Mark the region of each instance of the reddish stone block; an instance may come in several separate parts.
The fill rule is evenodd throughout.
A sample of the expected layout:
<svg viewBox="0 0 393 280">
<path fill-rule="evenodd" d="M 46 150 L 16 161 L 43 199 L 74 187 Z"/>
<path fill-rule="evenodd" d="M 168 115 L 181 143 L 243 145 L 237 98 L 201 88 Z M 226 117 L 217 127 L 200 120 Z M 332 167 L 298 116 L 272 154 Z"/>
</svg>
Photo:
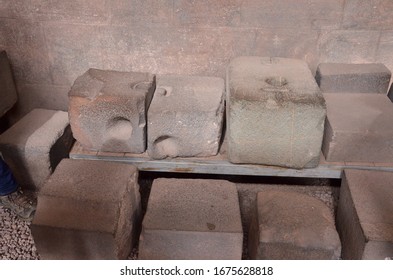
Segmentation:
<svg viewBox="0 0 393 280">
<path fill-rule="evenodd" d="M 358 64 L 330 63 L 323 63 L 318 66 L 316 76 L 316 80 L 322 92 L 331 93 L 379 93 L 386 94 L 389 86 L 391 75 L 390 70 L 386 68 L 386 66 L 380 63 Z"/>
<path fill-rule="evenodd" d="M 139 247 L 139 259 L 241 259 L 243 234 L 242 229 L 238 196 L 235 184 L 226 181 L 214 180 L 186 179 L 156 179 L 153 183 L 146 213 L 142 225 Z"/>
<path fill-rule="evenodd" d="M 181 25 L 188 25 L 201 27 L 202 26 L 212 27 L 221 26 L 239 26 L 241 19 L 241 1 L 237 0 L 228 0 L 224 1 L 210 0 L 195 1 L 181 0 L 174 0 L 174 21 L 179 23 Z"/>
<path fill-rule="evenodd" d="M 390 12 L 393 8 L 393 2 L 389 0 L 370 0 L 366 1 L 360 0 L 347 0 L 344 7 L 343 26 L 344 28 L 359 29 L 389 29 L 393 24 L 393 20 Z"/>
<path fill-rule="evenodd" d="M 155 76 L 147 73 L 109 71 L 94 69 L 90 69 L 76 80 L 69 93 L 70 100 L 69 105 L 70 124 L 75 138 L 87 149 L 114 152 L 122 152 L 143 153 L 146 148 L 146 122 L 147 108 L 149 107 L 155 88 Z"/>
<path fill-rule="evenodd" d="M 172 23 L 173 7 L 173 0 L 147 0 L 143 1 L 135 0 L 116 0 L 111 2 L 111 8 L 112 16 L 111 23 L 118 25 L 132 25 L 136 24 L 147 25 L 168 25 Z"/>
<path fill-rule="evenodd" d="M 329 93 L 324 95 L 327 106 L 327 118 L 322 149 L 324 155 L 327 161 L 364 162 L 393 162 L 393 151 L 392 146 L 393 132 L 391 128 L 391 121 L 393 118 L 393 105 L 386 95 L 378 94 L 355 94 Z"/>
<path fill-rule="evenodd" d="M 319 38 L 318 47 L 320 55 L 320 62 L 339 63 L 367 63 L 375 61 L 375 55 L 378 45 L 380 31 L 376 30 L 335 30 L 331 31 L 327 31 L 322 33 Z"/>
<path fill-rule="evenodd" d="M 299 26 L 307 28 L 338 28 L 342 17 L 344 0 L 323 0 L 325 1 L 317 0 L 279 1 L 275 0 L 260 1 L 253 0 L 241 1 L 241 25 L 249 27 L 285 28 L 294 28 L 295 26 Z"/>
<path fill-rule="evenodd" d="M 393 31 L 382 31 L 381 34 L 378 48 L 376 54 L 376 61 L 382 63 L 384 63 L 392 72 L 393 70 L 393 56 L 391 55 L 393 47 Z"/>
<path fill-rule="evenodd" d="M 158 77 L 157 84 L 157 88 L 148 112 L 148 153 L 152 158 L 181 157 L 199 157 L 217 155 L 221 138 L 221 134 L 224 110 L 225 90 L 224 80 L 220 78 L 212 77 L 168 75 Z"/>
<path fill-rule="evenodd" d="M 33 84 L 37 84 L 42 83 L 47 84 L 51 84 L 51 74 L 49 70 L 50 65 L 49 58 L 46 46 L 44 34 L 40 25 L 29 21 L 25 21 L 18 19 L 0 18 L 0 34 L 1 41 L 0 46 L 7 51 L 8 58 L 11 63 L 14 76 L 17 84 L 21 82 Z"/>
<path fill-rule="evenodd" d="M 41 109 L 35 109 L 14 125 L 0 136 L 0 149 L 6 161 L 10 166 L 17 180 L 21 187 L 40 188 L 55 169 L 60 160 L 68 156 L 69 151 L 73 143 L 73 139 L 69 125 L 68 115 L 66 112 Z"/>
<path fill-rule="evenodd" d="M 393 191 L 392 187 L 393 177 L 393 173 L 376 171 L 360 170 L 350 170 L 346 169 L 344 173 L 340 190 L 340 194 L 337 215 L 337 228 L 341 238 L 342 244 L 342 255 L 343 259 L 367 259 L 372 260 L 389 258 L 393 258 L 393 227 L 392 223 L 393 219 Z"/>
<path fill-rule="evenodd" d="M 72 160 L 66 159 L 59 164 L 57 169 L 39 192 L 37 210 L 31 226 L 32 234 L 39 253 L 42 259 L 127 259 L 135 242 L 136 226 L 141 212 L 139 188 L 137 181 L 138 175 L 137 170 L 134 166 L 125 164 L 100 161 Z"/>
<path fill-rule="evenodd" d="M 329 208 L 320 200 L 307 195 L 295 192 L 271 190 L 257 193 L 257 209 L 252 220 L 249 235 L 249 252 L 252 259 L 269 259 L 292 260 L 296 259 L 301 260 L 309 259 L 313 260 L 320 259 L 337 259 L 340 257 L 341 249 L 340 239 L 335 228 L 334 218 Z"/>
</svg>

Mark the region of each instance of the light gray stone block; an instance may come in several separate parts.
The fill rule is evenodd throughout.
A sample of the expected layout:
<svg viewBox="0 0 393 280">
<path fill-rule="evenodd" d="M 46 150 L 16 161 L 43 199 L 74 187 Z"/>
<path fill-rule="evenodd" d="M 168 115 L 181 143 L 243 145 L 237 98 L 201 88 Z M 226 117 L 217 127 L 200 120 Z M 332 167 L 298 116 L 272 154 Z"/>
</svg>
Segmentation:
<svg viewBox="0 0 393 280">
<path fill-rule="evenodd" d="M 109 71 L 94 69 L 90 69 L 84 74 L 77 78 L 69 93 L 69 112 L 71 128 L 74 136 L 86 149 L 113 152 L 143 153 L 146 148 L 146 122 L 147 108 L 149 107 L 155 88 L 155 76 L 147 73 Z"/>
<path fill-rule="evenodd" d="M 341 252 L 341 246 L 339 237 L 335 227 L 334 218 L 329 208 L 320 200 L 307 195 L 295 192 L 270 190 L 257 193 L 257 209 L 252 221 L 249 233 L 249 251 L 251 259 L 262 259 L 299 260 L 309 259 L 313 260 L 318 259 L 339 259 Z"/>
<path fill-rule="evenodd" d="M 40 188 L 62 159 L 68 157 L 69 151 L 73 143 L 73 139 L 69 125 L 68 115 L 67 112 L 42 109 L 34 109 L 17 123 L 0 136 L 0 150 L 13 172 L 18 182 L 22 187 L 35 188 Z"/>
<path fill-rule="evenodd" d="M 242 229 L 238 196 L 235 184 L 226 181 L 216 180 L 186 179 L 165 179 L 161 178 L 153 182 L 147 209 L 142 225 L 139 247 L 139 259 L 241 259 L 243 234 Z"/>
<path fill-rule="evenodd" d="M 31 226 L 32 234 L 39 253 L 42 259 L 127 259 L 136 240 L 136 224 L 140 218 L 141 206 L 138 182 L 138 173 L 136 168 L 131 165 L 110 162 L 64 159 L 50 178 L 39 192 L 37 210 Z"/>
<path fill-rule="evenodd" d="M 17 94 L 13 77 L 10 65 L 5 51 L 0 51 L 0 108 L 0 117 L 4 115 L 17 101 Z"/>
<path fill-rule="evenodd" d="M 324 155 L 327 161 L 340 162 L 393 162 L 393 132 L 392 128 L 393 110 L 393 105 L 386 95 L 378 94 L 355 94 L 329 93 L 324 94 L 327 106 L 327 120 L 325 126 L 325 131 L 322 149 Z"/>
<path fill-rule="evenodd" d="M 337 228 L 341 238 L 342 243 L 343 259 L 365 259 L 372 260 L 389 258 L 393 258 L 393 190 L 392 186 L 393 182 L 393 173 L 388 172 L 361 170 L 345 170 L 341 185 L 339 202 L 337 213 Z"/>
<path fill-rule="evenodd" d="M 322 92 L 331 93 L 380 93 L 385 94 L 387 93 L 391 77 L 391 72 L 384 64 L 380 63 L 357 64 L 335 63 L 321 63 L 318 67 L 316 74 L 316 80 Z"/>
<path fill-rule="evenodd" d="M 326 112 L 325 102 L 313 77 L 306 63 L 300 60 L 269 57 L 239 57 L 232 60 L 227 70 L 227 121 L 228 155 L 230 161 L 236 163 L 251 163 L 282 166 L 294 168 L 314 167 L 318 165 Z"/>
<path fill-rule="evenodd" d="M 157 88 L 148 113 L 148 155 L 157 159 L 168 157 L 199 157 L 216 155 L 218 151 L 221 137 L 224 108 L 224 97 L 225 87 L 223 78 L 190 76 L 176 76 L 164 75 L 157 78 Z"/>
</svg>

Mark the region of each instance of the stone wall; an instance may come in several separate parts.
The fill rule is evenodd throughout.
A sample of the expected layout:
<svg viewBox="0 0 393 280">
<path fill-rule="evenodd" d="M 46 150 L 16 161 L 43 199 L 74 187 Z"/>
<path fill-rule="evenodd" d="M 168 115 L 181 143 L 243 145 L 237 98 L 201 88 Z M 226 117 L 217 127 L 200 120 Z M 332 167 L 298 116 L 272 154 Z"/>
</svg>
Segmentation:
<svg viewBox="0 0 393 280">
<path fill-rule="evenodd" d="M 226 66 L 231 58 L 241 55 L 278 56 L 304 59 L 314 72 L 319 62 L 383 62 L 393 71 L 393 18 L 390 14 L 393 9 L 393 1 L 389 0 L 200 0 L 66 0 L 0 0 L 0 48 L 8 52 L 16 79 L 19 95 L 19 104 L 12 114 L 23 115 L 35 107 L 66 110 L 68 101 L 67 94 L 75 78 L 91 67 L 106 69 L 146 71 L 157 73 L 176 73 L 224 76 Z"/>
</svg>

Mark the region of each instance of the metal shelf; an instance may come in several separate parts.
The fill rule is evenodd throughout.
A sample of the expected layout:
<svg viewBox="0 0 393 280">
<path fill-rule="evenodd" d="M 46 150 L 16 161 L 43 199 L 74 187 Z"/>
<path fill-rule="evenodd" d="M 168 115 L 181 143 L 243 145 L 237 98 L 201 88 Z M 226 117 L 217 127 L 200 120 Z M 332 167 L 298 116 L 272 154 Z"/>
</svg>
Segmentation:
<svg viewBox="0 0 393 280">
<path fill-rule="evenodd" d="M 233 164 L 228 161 L 224 151 L 216 156 L 201 158 L 180 158 L 156 160 L 149 158 L 146 153 L 140 154 L 119 153 L 99 152 L 86 150 L 76 141 L 70 153 L 70 158 L 75 159 L 96 160 L 100 160 L 126 163 L 135 165 L 139 170 L 144 171 L 189 173 L 212 174 L 235 175 L 266 176 L 293 177 L 316 178 L 341 178 L 342 169 L 358 169 L 388 171 L 393 172 L 393 163 L 372 163 L 336 162 L 326 162 L 322 154 L 319 166 L 315 168 L 305 169 L 294 169 L 260 165 L 242 164 Z"/>
</svg>

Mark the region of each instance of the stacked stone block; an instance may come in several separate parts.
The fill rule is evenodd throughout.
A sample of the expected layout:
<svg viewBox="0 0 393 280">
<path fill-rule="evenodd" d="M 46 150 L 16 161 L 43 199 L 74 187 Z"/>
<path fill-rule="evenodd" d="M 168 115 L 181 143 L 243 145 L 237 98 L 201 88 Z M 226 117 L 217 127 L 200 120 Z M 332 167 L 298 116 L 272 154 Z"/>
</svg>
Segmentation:
<svg viewBox="0 0 393 280">
<path fill-rule="evenodd" d="M 5 51 L 0 51 L 0 98 L 1 102 L 0 103 L 0 117 L 4 115 L 17 101 L 17 95 L 11 68 Z"/>
<path fill-rule="evenodd" d="M 147 73 L 109 71 L 94 69 L 90 69 L 84 74 L 77 78 L 69 93 L 69 113 L 71 126 L 74 136 L 86 149 L 113 152 L 143 153 L 146 148 L 146 120 L 147 110 L 150 104 L 155 88 L 155 76 Z"/>
<path fill-rule="evenodd" d="M 69 125 L 68 115 L 66 112 L 42 109 L 35 109 L 0 136 L 0 150 L 5 160 L 9 165 L 13 172 L 18 182 L 22 187 L 35 188 L 40 188 L 62 159 L 68 156 L 69 151 L 73 143 L 73 139 Z"/>
<path fill-rule="evenodd" d="M 385 94 L 387 93 L 391 77 L 391 72 L 386 66 L 380 63 L 358 64 L 332 63 L 323 63 L 318 66 L 316 74 L 316 80 L 322 92 L 331 93 L 380 93 Z"/>
<path fill-rule="evenodd" d="M 218 151 L 220 142 L 224 108 L 224 96 L 225 88 L 223 79 L 212 77 L 165 75 L 157 78 L 157 88 L 152 101 L 148 114 L 148 154 L 153 158 L 158 159 L 168 157 L 190 157 L 209 156 L 216 155 Z"/>
<path fill-rule="evenodd" d="M 281 166 L 293 168 L 315 167 L 319 163 L 319 159 L 326 113 L 325 101 L 306 63 L 300 60 L 270 57 L 239 57 L 231 61 L 227 71 L 227 119 L 228 155 L 230 161 L 236 163 L 250 163 Z"/>
<path fill-rule="evenodd" d="M 345 170 L 340 191 L 340 196 L 337 213 L 337 227 L 342 241 L 343 251 L 343 259 L 384 259 L 393 257 L 393 190 L 392 186 L 393 180 L 393 173 L 379 171 L 357 170 Z"/>
<path fill-rule="evenodd" d="M 135 242 L 136 225 L 141 213 L 139 187 L 137 182 L 138 176 L 136 168 L 130 165 L 100 161 L 89 161 L 64 159 L 38 194 L 38 207 L 31 228 L 36 247 L 42 259 L 127 259 Z"/>
<path fill-rule="evenodd" d="M 243 236 L 237 190 L 234 184 L 226 181 L 214 180 L 186 179 L 156 179 L 153 183 L 146 213 L 142 225 L 142 231 L 139 246 L 139 259 L 241 259 L 242 253 L 242 244 Z"/>
<path fill-rule="evenodd" d="M 340 162 L 348 161 L 351 162 L 393 162 L 393 132 L 391 122 L 393 118 L 393 105 L 386 95 L 378 94 L 352 94 L 331 93 L 324 94 L 327 106 L 327 118 L 323 143 L 322 150 L 327 161 Z"/>
<path fill-rule="evenodd" d="M 321 201 L 308 195 L 292 192 L 272 190 L 257 193 L 257 204 L 256 211 L 252 220 L 249 235 L 249 254 L 252 259 L 279 259 L 283 260 L 308 259 L 337 259 L 340 257 L 341 249 L 340 239 L 335 228 L 334 218 L 329 208 Z"/>
</svg>

